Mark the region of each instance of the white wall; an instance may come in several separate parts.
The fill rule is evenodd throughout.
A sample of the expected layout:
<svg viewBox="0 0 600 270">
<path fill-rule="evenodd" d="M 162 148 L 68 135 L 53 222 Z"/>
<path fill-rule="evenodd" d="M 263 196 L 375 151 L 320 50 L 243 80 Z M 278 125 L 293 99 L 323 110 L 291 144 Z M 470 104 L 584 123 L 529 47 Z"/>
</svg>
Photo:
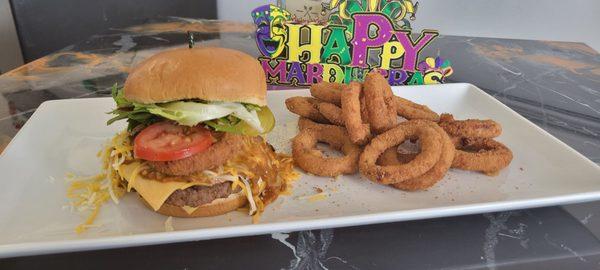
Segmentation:
<svg viewBox="0 0 600 270">
<path fill-rule="evenodd" d="M 20 48 L 18 40 L 10 7 L 9 0 L 0 0 L 0 73 L 3 73 L 21 65 L 23 62 Z"/>
<path fill-rule="evenodd" d="M 420 9 L 417 14 L 417 19 L 413 24 L 414 29 L 430 28 L 439 30 L 441 34 L 489 37 L 567 41 L 584 42 L 596 50 L 600 52 L 600 0 L 571 0 L 567 1 L 545 0 L 417 0 L 420 4 Z M 257 5 L 276 1 L 240 0 L 218 0 L 219 18 L 223 19 L 241 21 L 250 21 L 250 11 Z"/>
<path fill-rule="evenodd" d="M 431 27 L 438 30 L 443 34 L 490 37 L 497 37 L 527 39 L 535 39 L 584 42 L 600 52 L 600 0 L 571 0 L 567 1 L 547 0 L 454 0 L 450 1 L 440 0 L 421 0 L 421 8 L 417 14 L 417 19 L 414 24 L 415 29 Z"/>
</svg>

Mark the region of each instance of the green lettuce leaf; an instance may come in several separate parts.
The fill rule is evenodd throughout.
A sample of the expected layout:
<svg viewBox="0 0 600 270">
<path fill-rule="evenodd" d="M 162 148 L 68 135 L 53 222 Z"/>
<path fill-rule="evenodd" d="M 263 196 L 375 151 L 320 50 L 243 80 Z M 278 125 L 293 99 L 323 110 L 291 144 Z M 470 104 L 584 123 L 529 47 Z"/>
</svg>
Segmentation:
<svg viewBox="0 0 600 270">
<path fill-rule="evenodd" d="M 255 136 L 267 133 L 273 129 L 275 124 L 275 120 L 274 116 L 271 111 L 268 107 L 264 106 L 259 108 L 261 109 L 258 113 L 258 117 L 260 120 L 261 126 L 263 131 L 261 132 L 251 126 L 247 122 L 241 121 L 236 122 L 238 123 L 232 123 L 227 119 L 222 118 L 205 122 L 203 123 L 213 128 L 214 130 L 222 132 L 227 132 L 246 135 L 251 136 Z"/>
<path fill-rule="evenodd" d="M 133 104 L 127 100 L 124 96 L 123 88 L 119 88 L 117 83 L 116 83 L 112 86 L 111 93 L 111 94 L 118 108 L 127 107 L 131 106 Z"/>
<path fill-rule="evenodd" d="M 175 121 L 181 125 L 192 126 L 203 123 L 218 131 L 250 135 L 254 135 L 263 134 L 270 131 L 274 125 L 274 118 L 271 111 L 266 106 L 262 107 L 252 104 L 245 104 L 230 102 L 209 102 L 187 101 L 178 101 L 155 104 L 143 104 L 129 101 L 124 97 L 123 90 L 115 84 L 112 88 L 111 94 L 118 108 L 108 113 L 116 115 L 108 121 L 107 125 L 123 119 L 127 119 L 129 131 L 139 131 L 144 127 L 162 119 L 167 119 Z"/>
</svg>

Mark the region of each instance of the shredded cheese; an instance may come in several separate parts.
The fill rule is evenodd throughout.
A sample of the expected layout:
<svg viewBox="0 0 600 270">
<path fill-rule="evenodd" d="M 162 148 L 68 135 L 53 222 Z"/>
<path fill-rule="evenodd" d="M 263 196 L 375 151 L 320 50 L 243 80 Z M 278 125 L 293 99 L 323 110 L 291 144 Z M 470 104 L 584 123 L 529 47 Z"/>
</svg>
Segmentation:
<svg viewBox="0 0 600 270">
<path fill-rule="evenodd" d="M 103 160 L 103 173 L 88 178 L 77 178 L 71 173 L 67 174 L 67 179 L 70 184 L 66 194 L 71 200 L 68 208 L 81 212 L 89 212 L 85 221 L 76 228 L 76 233 L 81 233 L 92 227 L 102 205 L 110 199 L 118 205 L 121 196 L 133 189 L 149 203 L 154 210 L 158 209 L 174 191 L 197 185 L 206 185 L 206 183 L 188 182 L 162 182 L 144 178 L 140 173 L 145 166 L 133 157 L 133 148 L 128 133 L 124 131 L 114 136 L 104 149 L 98 152 L 98 156 Z M 232 191 L 239 187 L 247 197 L 249 207 L 248 212 L 252 217 L 254 223 L 258 222 L 260 215 L 264 210 L 266 205 L 276 198 L 278 194 L 289 194 L 291 182 L 298 178 L 299 174 L 294 170 L 293 159 L 289 156 L 275 153 L 266 142 L 258 143 L 250 137 L 245 137 L 243 146 L 239 154 L 225 164 L 213 170 L 208 170 L 201 172 L 209 177 L 232 182 Z M 268 180 L 254 173 L 253 168 L 258 168 L 262 171 L 274 174 Z M 198 207 L 184 207 L 184 210 L 194 212 Z M 267 187 L 273 194 L 267 195 Z"/>
<path fill-rule="evenodd" d="M 127 179 L 127 192 L 130 192 L 133 185 L 134 185 L 138 175 L 143 167 L 143 163 L 139 163 L 131 173 Z"/>
<path fill-rule="evenodd" d="M 172 218 L 170 215 L 165 221 L 165 232 L 171 232 L 175 230 L 172 224 Z"/>
<path fill-rule="evenodd" d="M 293 159 L 289 156 L 282 154 L 275 153 L 267 143 L 263 142 L 257 143 L 257 141 L 249 137 L 245 137 L 243 146 L 239 154 L 233 159 L 217 170 L 235 176 L 242 175 L 247 179 L 250 185 L 257 183 L 256 187 L 252 191 L 252 199 L 248 198 L 251 214 L 253 217 L 253 222 L 257 223 L 265 207 L 273 198 L 264 197 L 267 186 L 271 189 L 276 190 L 277 194 L 289 194 L 291 183 L 299 177 L 299 173 L 294 170 Z M 261 171 L 270 172 L 274 174 L 273 179 L 268 179 L 268 183 L 260 176 L 256 175 L 250 168 L 261 168 Z M 242 185 L 242 183 L 234 181 L 232 184 L 232 189 Z M 252 211 L 252 206 L 253 202 L 256 206 L 256 211 Z"/>
<path fill-rule="evenodd" d="M 69 186 L 67 189 L 67 197 L 70 199 L 69 208 L 74 211 L 83 212 L 89 212 L 87 217 L 84 222 L 78 225 L 75 229 L 76 233 L 81 233 L 94 226 L 93 223 L 99 213 L 101 206 L 110 199 L 117 204 L 119 203 L 119 198 L 125 194 L 125 190 L 120 184 L 122 179 L 115 168 L 119 166 L 127 160 L 133 160 L 132 149 L 127 132 L 122 132 L 114 136 L 104 149 L 98 152 L 98 156 L 102 159 L 103 165 L 103 172 L 94 176 L 77 178 L 73 173 L 67 173 L 66 179 Z"/>
<path fill-rule="evenodd" d="M 243 183 L 245 187 L 244 189 L 243 189 L 247 197 L 249 204 L 250 208 L 249 211 L 249 215 L 251 215 L 251 216 L 255 214 L 257 210 L 255 199 L 253 196 L 251 188 L 249 183 L 247 179 L 243 177 L 240 177 L 240 179 Z"/>
<path fill-rule="evenodd" d="M 329 194 L 325 192 L 322 192 L 308 196 L 303 196 L 298 198 L 298 199 L 303 200 L 305 199 L 309 201 L 310 202 L 314 202 L 326 199 Z"/>
</svg>

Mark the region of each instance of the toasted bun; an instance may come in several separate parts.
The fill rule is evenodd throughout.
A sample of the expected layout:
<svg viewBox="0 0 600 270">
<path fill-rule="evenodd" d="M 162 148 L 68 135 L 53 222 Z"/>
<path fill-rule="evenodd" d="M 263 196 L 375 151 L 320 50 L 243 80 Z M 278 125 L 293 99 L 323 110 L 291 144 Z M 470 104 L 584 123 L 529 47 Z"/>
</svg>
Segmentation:
<svg viewBox="0 0 600 270">
<path fill-rule="evenodd" d="M 147 104 L 189 99 L 200 99 L 210 101 L 243 102 L 262 106 L 266 106 L 266 81 L 264 72 L 258 61 L 249 55 L 239 51 L 229 49 L 212 47 L 197 47 L 192 49 L 182 48 L 161 52 L 145 60 L 131 71 L 124 85 L 124 96 L 130 101 Z"/>
<path fill-rule="evenodd" d="M 248 202 L 242 191 L 238 193 L 232 194 L 229 197 L 217 199 L 210 203 L 199 206 L 193 213 L 189 213 L 181 207 L 164 203 L 156 212 L 168 216 L 181 217 L 186 218 L 205 217 L 221 215 L 235 210 L 243 206 Z M 145 205 L 153 211 L 152 207 L 140 196 L 137 197 L 143 201 Z"/>
</svg>

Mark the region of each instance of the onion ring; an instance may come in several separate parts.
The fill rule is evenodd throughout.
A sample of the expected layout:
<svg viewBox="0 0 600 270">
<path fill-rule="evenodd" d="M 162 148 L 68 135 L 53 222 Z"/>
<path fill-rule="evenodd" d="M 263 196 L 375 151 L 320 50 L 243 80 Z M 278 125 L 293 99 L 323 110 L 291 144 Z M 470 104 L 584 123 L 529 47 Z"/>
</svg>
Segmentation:
<svg viewBox="0 0 600 270">
<path fill-rule="evenodd" d="M 301 117 L 300 117 L 298 122 L 298 126 L 299 130 L 312 129 L 318 129 L 330 127 L 335 128 L 343 128 L 335 125 L 317 123 L 307 118 Z"/>
<path fill-rule="evenodd" d="M 465 170 L 478 171 L 488 175 L 497 175 L 498 172 L 509 165 L 513 157 L 512 151 L 503 144 L 492 139 L 488 138 L 453 138 L 454 144 L 457 150 L 451 167 Z"/>
<path fill-rule="evenodd" d="M 383 184 L 393 184 L 408 180 L 422 175 L 431 169 L 440 159 L 442 145 L 440 136 L 436 130 L 428 125 L 413 121 L 408 121 L 399 124 L 398 126 L 374 138 L 365 148 L 363 152 L 360 156 L 359 165 L 360 170 L 366 177 L 375 182 Z M 406 164 L 400 164 L 389 166 L 381 166 L 376 164 L 377 159 L 386 149 L 400 144 L 411 138 L 418 138 L 420 142 L 421 152 L 412 160 Z"/>
<path fill-rule="evenodd" d="M 436 122 L 439 120 L 440 116 L 435 112 L 430 109 L 427 106 L 416 103 L 398 96 L 394 97 L 396 103 L 397 109 L 397 114 L 402 117 L 408 120 L 420 119 L 433 121 Z"/>
<path fill-rule="evenodd" d="M 339 83 L 323 82 L 311 85 L 310 90 L 311 95 L 316 98 L 329 103 L 332 103 L 339 106 L 340 104 L 340 95 L 344 84 Z"/>
<path fill-rule="evenodd" d="M 300 116 L 305 117 L 317 122 L 322 123 L 329 123 L 329 121 L 319 112 L 318 108 L 318 104 L 320 103 L 317 99 L 310 97 L 292 97 L 285 100 L 286 108 L 291 112 Z"/>
<path fill-rule="evenodd" d="M 443 178 L 452 165 L 455 155 L 455 146 L 452 140 L 443 129 L 433 122 L 421 120 L 419 121 L 435 129 L 442 139 L 442 146 L 440 159 L 438 161 L 429 171 L 422 175 L 405 181 L 394 184 L 392 186 L 399 189 L 410 191 L 427 189 L 434 185 Z M 399 154 L 396 148 L 392 147 L 387 149 L 378 159 L 378 163 L 382 165 L 389 165 L 406 164 L 416 157 L 417 153 Z"/>
<path fill-rule="evenodd" d="M 361 151 L 360 147 L 355 145 L 350 141 L 346 132 L 343 127 L 327 125 L 320 125 L 315 128 L 306 128 L 301 130 L 292 141 L 292 155 L 296 164 L 305 171 L 314 175 L 334 177 L 343 174 L 352 174 L 358 172 L 358 161 Z M 344 153 L 344 157 L 325 157 L 321 151 L 315 148 L 318 142 L 325 142 L 332 148 L 340 151 Z"/>
<path fill-rule="evenodd" d="M 366 96 L 362 95 L 360 97 L 360 107 L 361 117 L 363 122 L 368 124 L 369 122 L 368 112 L 366 108 L 366 104 L 365 97 Z"/>
<path fill-rule="evenodd" d="M 343 121 L 347 129 L 351 141 L 356 144 L 361 145 L 366 144 L 371 137 L 370 127 L 365 122 L 361 115 L 361 86 L 358 82 L 353 82 L 342 91 L 341 97 L 342 111 L 342 115 Z"/>
<path fill-rule="evenodd" d="M 342 117 L 342 109 L 334 104 L 326 102 L 322 102 L 317 105 L 317 107 L 319 112 L 330 122 L 335 125 L 342 126 L 344 126 L 344 121 Z"/>
<path fill-rule="evenodd" d="M 366 75 L 363 87 L 364 96 L 371 130 L 377 134 L 382 133 L 394 127 L 398 123 L 397 115 L 396 102 L 394 102 L 394 96 L 390 86 L 384 77 L 380 74 L 376 72 L 372 72 Z"/>
<path fill-rule="evenodd" d="M 381 165 L 386 166 L 390 165 L 405 164 L 409 162 L 415 158 L 418 154 L 419 153 L 399 153 L 398 151 L 399 149 L 395 146 L 387 149 L 379 156 L 376 162 L 377 165 Z"/>
<path fill-rule="evenodd" d="M 481 120 L 475 119 L 459 120 L 455 120 L 452 114 L 445 113 L 440 116 L 439 125 L 451 136 L 470 138 L 494 138 L 498 136 L 502 133 L 502 129 L 501 125 L 496 122 L 492 120 Z"/>
<path fill-rule="evenodd" d="M 195 172 L 201 171 L 218 167 L 234 157 L 238 150 L 243 144 L 243 137 L 245 136 L 227 132 L 214 132 L 215 137 L 220 139 L 205 151 L 183 159 L 168 161 L 147 161 L 147 164 L 156 171 L 167 175 L 180 176 L 189 175 Z"/>
</svg>

